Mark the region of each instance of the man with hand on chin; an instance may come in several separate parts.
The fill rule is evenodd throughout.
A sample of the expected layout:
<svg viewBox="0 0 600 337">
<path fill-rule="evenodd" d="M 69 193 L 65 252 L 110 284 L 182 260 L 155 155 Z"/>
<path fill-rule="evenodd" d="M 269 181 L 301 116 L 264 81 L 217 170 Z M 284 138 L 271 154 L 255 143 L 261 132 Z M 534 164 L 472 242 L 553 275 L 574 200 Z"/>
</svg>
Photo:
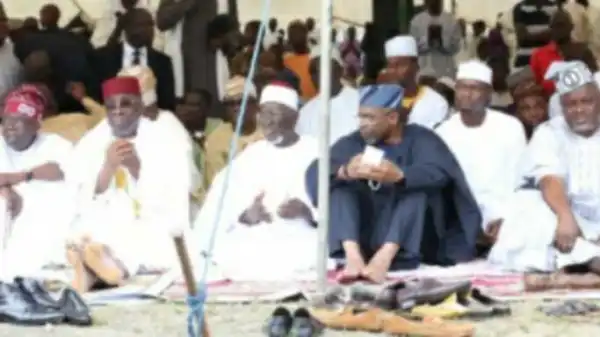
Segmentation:
<svg viewBox="0 0 600 337">
<path fill-rule="evenodd" d="M 456 160 L 441 139 L 431 131 L 418 125 L 407 125 L 401 114 L 403 88 L 393 83 L 360 87 L 359 130 L 340 139 L 331 149 L 331 177 L 329 251 L 331 258 L 345 260 L 345 267 L 338 279 L 343 283 L 365 278 L 376 283 L 384 283 L 388 270 L 417 268 L 421 262 L 445 265 L 471 260 L 475 253 L 475 243 L 481 220 L 479 211 Z M 316 204 L 318 165 L 316 160 L 307 171 L 308 189 Z"/>
</svg>

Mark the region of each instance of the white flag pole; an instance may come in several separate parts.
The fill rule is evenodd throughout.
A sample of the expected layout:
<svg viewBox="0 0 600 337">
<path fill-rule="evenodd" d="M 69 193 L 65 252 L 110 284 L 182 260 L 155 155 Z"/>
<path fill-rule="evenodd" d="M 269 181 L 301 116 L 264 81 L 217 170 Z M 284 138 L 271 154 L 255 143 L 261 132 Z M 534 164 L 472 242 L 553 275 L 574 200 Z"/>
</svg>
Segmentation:
<svg viewBox="0 0 600 337">
<path fill-rule="evenodd" d="M 320 96 L 321 102 L 319 130 L 319 146 L 320 150 L 319 157 L 318 198 L 318 208 L 319 212 L 318 227 L 318 236 L 319 240 L 318 251 L 317 271 L 318 281 L 318 289 L 321 293 L 326 290 L 327 282 L 327 272 L 328 250 L 327 240 L 329 225 L 329 190 L 330 156 L 329 146 L 330 132 L 330 118 L 331 75 L 332 21 L 332 0 L 322 0 L 321 4 L 320 45 L 321 50 L 320 57 Z"/>
</svg>

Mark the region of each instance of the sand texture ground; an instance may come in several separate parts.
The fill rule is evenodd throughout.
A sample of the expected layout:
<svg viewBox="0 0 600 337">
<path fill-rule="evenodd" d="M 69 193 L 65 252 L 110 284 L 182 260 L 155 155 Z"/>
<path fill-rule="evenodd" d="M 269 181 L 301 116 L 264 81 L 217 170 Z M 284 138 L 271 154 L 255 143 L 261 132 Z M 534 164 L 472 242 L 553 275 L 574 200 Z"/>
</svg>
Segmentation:
<svg viewBox="0 0 600 337">
<path fill-rule="evenodd" d="M 56 337 L 131 337 L 135 336 L 156 337 L 186 337 L 186 307 L 181 305 L 167 304 L 151 304 L 146 305 L 117 306 L 96 308 L 94 312 L 96 323 L 92 328 L 74 328 L 61 326 L 40 328 L 24 328 L 7 325 L 0 325 L 0 336 Z M 539 337 L 568 336 L 600 336 L 600 316 L 590 317 L 581 317 L 566 319 L 549 318 L 536 311 L 539 302 L 513 304 L 513 315 L 507 318 L 489 320 L 477 323 L 477 336 L 486 337 L 510 337 L 533 336 Z M 257 304 L 247 305 L 215 305 L 208 307 L 209 323 L 213 337 L 232 337 L 236 336 L 253 337 L 264 336 L 261 331 L 262 325 L 274 308 L 275 305 Z M 379 336 L 374 334 L 340 331 L 326 331 L 323 336 L 332 337 L 362 337 Z M 294 309 L 298 304 L 290 304 L 289 308 Z"/>
</svg>

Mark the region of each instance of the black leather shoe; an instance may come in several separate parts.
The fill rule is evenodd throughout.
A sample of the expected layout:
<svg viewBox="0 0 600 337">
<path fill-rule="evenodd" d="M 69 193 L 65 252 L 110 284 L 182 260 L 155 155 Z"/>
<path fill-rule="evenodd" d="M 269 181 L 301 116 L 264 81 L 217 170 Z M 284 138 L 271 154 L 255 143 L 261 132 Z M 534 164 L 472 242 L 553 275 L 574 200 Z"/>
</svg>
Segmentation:
<svg viewBox="0 0 600 337">
<path fill-rule="evenodd" d="M 78 326 L 88 326 L 92 325 L 93 321 L 89 308 L 85 302 L 75 290 L 67 286 L 62 292 L 60 300 L 60 310 L 65 316 L 65 323 Z"/>
<path fill-rule="evenodd" d="M 291 313 L 287 309 L 282 307 L 278 307 L 273 312 L 265 327 L 265 332 L 268 337 L 284 337 L 288 336 L 292 326 L 292 318 Z"/>
<path fill-rule="evenodd" d="M 16 277 L 14 280 L 15 285 L 21 289 L 24 293 L 28 293 L 35 302 L 39 305 L 50 308 L 59 309 L 60 305 L 59 300 L 54 298 L 46 289 L 44 285 L 39 281 L 35 279 L 29 278 Z"/>
<path fill-rule="evenodd" d="M 323 326 L 315 320 L 305 308 L 298 308 L 294 313 L 293 318 L 293 322 L 290 335 L 292 337 L 312 337 L 320 335 L 323 330 Z"/>
<path fill-rule="evenodd" d="M 32 295 L 17 286 L 4 283 L 0 283 L 0 322 L 10 323 L 20 325 L 35 325 L 58 324 L 64 321 L 65 315 L 54 308 L 47 307 L 37 304 Z"/>
</svg>

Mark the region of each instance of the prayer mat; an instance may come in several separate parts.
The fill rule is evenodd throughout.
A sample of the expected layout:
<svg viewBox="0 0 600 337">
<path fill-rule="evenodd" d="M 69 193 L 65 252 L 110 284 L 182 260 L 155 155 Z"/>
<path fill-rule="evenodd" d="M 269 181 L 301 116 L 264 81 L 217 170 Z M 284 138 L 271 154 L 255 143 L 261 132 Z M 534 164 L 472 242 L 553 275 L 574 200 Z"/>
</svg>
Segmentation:
<svg viewBox="0 0 600 337">
<path fill-rule="evenodd" d="M 477 288 L 494 299 L 506 301 L 543 300 L 588 299 L 600 299 L 600 290 L 553 290 L 538 292 L 524 292 L 523 274 L 503 271 L 483 260 L 479 260 L 446 268 L 431 266 L 424 266 L 412 271 L 393 272 L 388 275 L 388 282 L 421 278 L 434 278 L 442 282 L 451 282 L 465 280 L 470 280 L 473 287 Z M 282 282 L 232 281 L 225 278 L 219 279 L 213 279 L 208 282 L 208 303 L 236 303 L 259 302 L 275 302 L 292 299 L 301 298 L 310 299 L 315 297 L 317 286 L 313 274 L 299 279 Z M 180 275 L 171 274 L 169 280 L 164 281 L 162 285 L 167 285 L 159 296 L 167 301 L 183 302 L 187 296 L 184 283 Z M 328 282 L 332 287 L 335 283 L 336 272 L 330 272 Z"/>
</svg>

